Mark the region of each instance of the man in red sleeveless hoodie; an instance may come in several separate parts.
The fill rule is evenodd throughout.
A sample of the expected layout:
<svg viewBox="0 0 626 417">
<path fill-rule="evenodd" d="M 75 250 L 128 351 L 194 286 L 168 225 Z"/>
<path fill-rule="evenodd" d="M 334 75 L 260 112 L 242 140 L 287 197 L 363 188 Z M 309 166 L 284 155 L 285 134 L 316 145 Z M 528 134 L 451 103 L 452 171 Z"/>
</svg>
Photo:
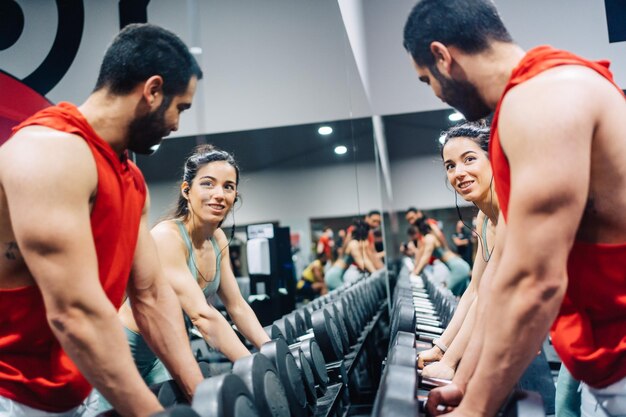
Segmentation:
<svg viewBox="0 0 626 417">
<path fill-rule="evenodd" d="M 0 415 L 87 415 L 91 411 L 83 404 L 94 386 L 123 416 L 146 416 L 163 409 L 142 380 L 133 362 L 127 341 L 116 313 L 126 293 L 130 298 L 136 319 L 153 350 L 161 357 L 189 398 L 202 378 L 186 337 L 181 310 L 172 289 L 166 284 L 148 228 L 149 199 L 142 174 L 128 158 L 127 150 L 146 154 L 178 125 L 180 112 L 190 107 L 197 81 L 203 74 L 182 40 L 172 33 L 154 25 L 128 25 L 114 40 L 105 55 L 94 91 L 79 108 L 67 102 L 45 109 L 25 121 L 14 130 L 14 134 L 0 149 L 0 241 L 3 253 L 0 259 Z"/>
<path fill-rule="evenodd" d="M 404 46 L 410 54 L 420 80 L 428 84 L 440 99 L 462 112 L 468 120 L 477 120 L 494 111 L 490 155 L 503 220 L 498 223 L 496 251 L 484 274 L 479 295 L 479 325 L 451 385 L 432 392 L 427 403 L 431 412 L 439 414 L 455 406 L 452 415 L 493 416 L 543 343 L 550 326 L 554 346 L 573 377 L 583 382 L 582 415 L 626 415 L 626 215 L 626 136 L 622 128 L 626 115 L 626 103 L 622 91 L 614 84 L 607 62 L 594 62 L 548 47 L 539 47 L 526 52 L 514 43 L 490 0 L 422 0 L 412 10 L 404 30 Z"/>
</svg>

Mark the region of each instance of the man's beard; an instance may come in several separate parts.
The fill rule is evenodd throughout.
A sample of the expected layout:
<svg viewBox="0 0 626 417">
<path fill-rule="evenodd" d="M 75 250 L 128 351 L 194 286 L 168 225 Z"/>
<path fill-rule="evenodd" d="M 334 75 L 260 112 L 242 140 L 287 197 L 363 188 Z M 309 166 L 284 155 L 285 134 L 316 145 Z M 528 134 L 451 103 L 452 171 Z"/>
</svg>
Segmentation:
<svg viewBox="0 0 626 417">
<path fill-rule="evenodd" d="M 153 147 L 161 142 L 165 136 L 169 134 L 165 121 L 165 113 L 172 100 L 165 98 L 159 108 L 154 111 L 132 121 L 128 129 L 129 141 L 128 149 L 136 153 L 148 155 L 154 153 Z"/>
<path fill-rule="evenodd" d="M 433 75 L 440 83 L 442 96 L 443 100 L 448 104 L 456 109 L 463 114 L 466 120 L 471 121 L 475 121 L 488 116 L 492 111 L 482 99 L 474 85 L 466 81 L 459 81 L 449 78 L 444 77 L 434 65 L 430 70 Z"/>
</svg>

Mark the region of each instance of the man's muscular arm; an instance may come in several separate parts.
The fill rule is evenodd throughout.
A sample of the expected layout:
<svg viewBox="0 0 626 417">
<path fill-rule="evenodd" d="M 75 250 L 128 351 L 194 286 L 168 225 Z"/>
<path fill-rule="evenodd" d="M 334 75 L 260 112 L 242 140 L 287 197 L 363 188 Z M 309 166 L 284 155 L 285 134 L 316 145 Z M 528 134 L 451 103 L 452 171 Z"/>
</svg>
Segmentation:
<svg viewBox="0 0 626 417">
<path fill-rule="evenodd" d="M 89 200 L 97 185 L 97 173 L 92 154 L 82 138 L 41 127 L 24 128 L 4 145 L 0 159 L 2 184 L 7 197 L 13 231 L 26 264 L 42 294 L 50 327 L 63 348 L 91 384 L 101 392 L 123 416 L 146 416 L 163 408 L 143 382 L 133 362 L 127 342 L 114 307 L 107 298 L 100 284 L 96 252 L 91 231 Z"/>
<path fill-rule="evenodd" d="M 557 78 L 544 74 L 510 91 L 501 108 L 499 130 L 502 145 L 511 166 L 511 187 L 507 229 L 503 251 L 484 310 L 485 324 L 483 347 L 475 370 L 458 411 L 471 415 L 494 415 L 526 367 L 535 355 L 559 309 L 567 284 L 567 260 L 587 198 L 590 176 L 591 144 L 595 123 L 586 105 L 590 98 L 583 79 L 575 82 L 568 77 Z"/>
</svg>

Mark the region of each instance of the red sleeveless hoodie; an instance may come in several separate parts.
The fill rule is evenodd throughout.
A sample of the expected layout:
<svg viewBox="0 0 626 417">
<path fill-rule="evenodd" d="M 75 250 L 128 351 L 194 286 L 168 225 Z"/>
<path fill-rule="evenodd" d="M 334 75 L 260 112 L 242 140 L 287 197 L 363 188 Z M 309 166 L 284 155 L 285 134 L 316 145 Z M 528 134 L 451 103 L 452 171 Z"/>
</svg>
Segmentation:
<svg viewBox="0 0 626 417">
<path fill-rule="evenodd" d="M 138 236 L 139 225 L 146 196 L 145 182 L 139 169 L 124 154 L 123 161 L 103 139 L 99 137 L 75 106 L 69 103 L 61 104 L 42 110 L 16 127 L 14 132 L 24 127 L 34 125 L 45 126 L 82 137 L 91 149 L 96 164 L 98 177 L 97 193 L 90 220 L 97 255 L 100 281 L 109 299 L 116 309 L 120 307 L 129 277 Z M 7 290 L 0 289 L 0 396 L 6 397 L 34 408 L 51 412 L 62 412 L 78 406 L 90 392 L 91 386 L 63 350 L 48 326 L 43 300 L 37 285 Z"/>
<path fill-rule="evenodd" d="M 626 244 L 595 244 L 576 241 L 570 252 L 567 265 L 568 287 L 559 313 L 551 329 L 552 340 L 555 348 L 567 368 L 575 378 L 595 387 L 605 387 L 626 377 Z M 499 109 L 507 91 L 546 70 L 563 65 L 580 65 L 593 69 L 613 84 L 622 93 L 621 89 L 614 83 L 608 61 L 591 62 L 565 51 L 557 50 L 547 46 L 541 46 L 529 51 L 514 70 L 495 111 L 491 128 L 490 155 L 498 198 L 505 220 L 507 216 L 510 190 L 510 166 L 499 141 L 498 128 Z"/>
</svg>

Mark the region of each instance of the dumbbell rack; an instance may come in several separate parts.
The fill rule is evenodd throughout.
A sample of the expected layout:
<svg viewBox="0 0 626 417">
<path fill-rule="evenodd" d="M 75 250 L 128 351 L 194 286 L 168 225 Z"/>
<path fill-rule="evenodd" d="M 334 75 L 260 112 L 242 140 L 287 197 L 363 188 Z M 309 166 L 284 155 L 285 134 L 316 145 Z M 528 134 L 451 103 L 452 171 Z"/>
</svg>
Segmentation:
<svg viewBox="0 0 626 417">
<path fill-rule="evenodd" d="M 381 271 L 347 285 L 343 286 L 284 316 L 265 328 L 272 340 L 261 347 L 260 352 L 236 362 L 231 373 L 207 377 L 197 389 L 204 397 L 194 396 L 192 408 L 177 409 L 196 417 L 194 410 L 202 417 L 204 412 L 214 415 L 234 415 L 242 403 L 249 414 L 254 409 L 262 415 L 275 415 L 297 417 L 320 417 L 349 415 L 352 406 L 371 405 L 381 372 L 380 366 L 385 350 L 379 347 L 388 332 L 388 312 L 386 290 L 386 273 Z M 185 402 L 174 381 L 167 381 L 158 392 L 160 398 L 168 398 L 167 408 Z M 258 387 L 267 376 L 270 382 L 274 391 L 270 402 L 266 397 L 267 389 Z M 200 343 L 194 343 L 193 351 L 204 357 L 207 351 Z M 252 375 L 254 369 L 262 371 L 260 380 L 258 374 Z M 237 395 L 228 395 L 227 389 L 232 389 Z"/>
<path fill-rule="evenodd" d="M 396 283 L 392 299 L 393 307 L 390 318 L 391 322 L 389 338 L 390 342 L 383 373 L 371 416 L 424 415 L 424 404 L 431 389 L 448 382 L 442 380 L 422 378 L 417 368 L 417 355 L 422 351 L 432 347 L 432 341 L 440 335 L 448 324 L 456 308 L 456 298 L 445 288 L 436 286 L 426 269 L 420 276 L 410 276 L 410 271 L 406 267 L 401 270 Z M 541 416 L 545 415 L 541 398 L 538 393 L 523 391 L 514 391 L 498 415 L 504 417 Z"/>
</svg>

